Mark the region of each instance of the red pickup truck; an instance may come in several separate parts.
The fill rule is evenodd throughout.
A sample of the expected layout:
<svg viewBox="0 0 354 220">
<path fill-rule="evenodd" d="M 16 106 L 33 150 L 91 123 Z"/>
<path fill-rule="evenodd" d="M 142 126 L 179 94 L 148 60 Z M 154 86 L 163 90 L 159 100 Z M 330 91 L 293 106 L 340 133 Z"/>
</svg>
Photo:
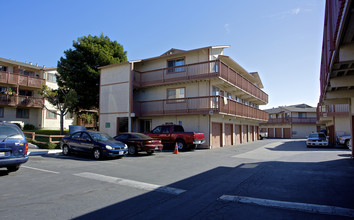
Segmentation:
<svg viewBox="0 0 354 220">
<path fill-rule="evenodd" d="M 203 133 L 185 132 L 184 133 L 184 128 L 180 125 L 168 124 L 164 124 L 166 125 L 162 125 L 158 126 L 151 131 L 151 133 L 147 133 L 147 135 L 153 138 L 156 138 L 161 139 L 162 144 L 165 146 L 174 146 L 177 142 L 178 149 L 181 150 L 191 150 L 195 149 L 198 145 L 205 143 L 205 138 Z"/>
</svg>

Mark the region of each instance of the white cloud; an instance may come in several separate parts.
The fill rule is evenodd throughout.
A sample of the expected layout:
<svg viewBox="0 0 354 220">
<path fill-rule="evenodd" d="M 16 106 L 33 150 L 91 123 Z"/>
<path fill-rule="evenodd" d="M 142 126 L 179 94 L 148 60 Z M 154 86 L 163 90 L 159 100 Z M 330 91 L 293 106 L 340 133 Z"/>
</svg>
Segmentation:
<svg viewBox="0 0 354 220">
<path fill-rule="evenodd" d="M 225 24 L 224 27 L 227 33 L 231 32 L 230 31 L 230 25 L 229 24 Z"/>
<path fill-rule="evenodd" d="M 304 9 L 299 7 L 297 8 L 296 8 L 286 11 L 281 12 L 267 16 L 265 17 L 272 18 L 283 18 L 290 15 L 299 15 L 300 13 L 304 13 L 311 12 L 311 9 Z"/>
</svg>

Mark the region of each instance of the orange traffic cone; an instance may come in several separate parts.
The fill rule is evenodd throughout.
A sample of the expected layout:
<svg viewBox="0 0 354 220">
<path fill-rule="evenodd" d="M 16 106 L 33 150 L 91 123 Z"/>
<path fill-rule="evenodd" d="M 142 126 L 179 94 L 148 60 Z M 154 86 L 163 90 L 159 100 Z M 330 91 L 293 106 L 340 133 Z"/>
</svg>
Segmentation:
<svg viewBox="0 0 354 220">
<path fill-rule="evenodd" d="M 178 154 L 179 152 L 178 151 L 178 147 L 177 142 L 175 146 L 174 153 L 172 154 Z"/>
</svg>

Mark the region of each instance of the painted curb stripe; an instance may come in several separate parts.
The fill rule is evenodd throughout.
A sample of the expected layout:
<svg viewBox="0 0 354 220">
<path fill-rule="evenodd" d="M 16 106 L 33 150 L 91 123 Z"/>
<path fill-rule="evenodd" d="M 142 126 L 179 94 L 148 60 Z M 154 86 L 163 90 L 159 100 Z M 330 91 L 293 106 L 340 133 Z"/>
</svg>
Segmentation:
<svg viewBox="0 0 354 220">
<path fill-rule="evenodd" d="M 178 195 L 186 191 L 187 190 L 185 190 L 169 187 L 153 184 L 146 183 L 137 181 L 119 178 L 92 173 L 86 172 L 82 172 L 84 173 L 73 174 L 76 176 L 102 181 L 120 185 L 144 190 L 149 191 L 155 191 L 172 194 L 174 195 Z"/>
<path fill-rule="evenodd" d="M 354 209 L 345 208 L 333 206 L 320 205 L 314 204 L 302 203 L 282 201 L 262 199 L 249 197 L 237 196 L 228 195 L 224 195 L 219 198 L 219 200 L 236 202 L 240 203 L 249 204 L 253 204 L 262 206 L 273 207 L 277 208 L 294 210 L 319 214 L 323 214 L 341 216 L 350 217 L 354 217 Z"/>
<path fill-rule="evenodd" d="M 45 150 L 43 151 L 30 151 L 26 154 L 29 156 L 43 155 L 50 154 L 57 154 L 62 152 L 62 150 Z"/>
</svg>

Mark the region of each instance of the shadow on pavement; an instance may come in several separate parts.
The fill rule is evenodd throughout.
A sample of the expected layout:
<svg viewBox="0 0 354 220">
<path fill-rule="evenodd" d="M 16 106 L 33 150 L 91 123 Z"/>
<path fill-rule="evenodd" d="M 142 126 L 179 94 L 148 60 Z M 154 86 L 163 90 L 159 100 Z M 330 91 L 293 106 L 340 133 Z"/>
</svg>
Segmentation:
<svg viewBox="0 0 354 220">
<path fill-rule="evenodd" d="M 81 216 L 75 219 L 209 219 L 235 219 L 245 217 L 249 219 L 283 219 L 291 216 L 297 219 L 322 219 L 328 216 L 291 210 L 287 210 L 251 205 L 244 205 L 218 201 L 219 197 L 223 195 L 234 195 L 265 199 L 335 206 L 354 209 L 354 171 L 354 160 L 347 158 L 323 162 L 273 162 L 247 163 L 234 167 L 219 167 L 174 183 L 167 186 L 185 190 L 187 191 L 179 195 L 171 195 L 155 191 L 151 191 L 135 197 L 94 211 Z M 289 150 L 293 146 L 285 144 L 274 150 Z M 339 216 L 330 216 L 335 219 Z"/>
</svg>

